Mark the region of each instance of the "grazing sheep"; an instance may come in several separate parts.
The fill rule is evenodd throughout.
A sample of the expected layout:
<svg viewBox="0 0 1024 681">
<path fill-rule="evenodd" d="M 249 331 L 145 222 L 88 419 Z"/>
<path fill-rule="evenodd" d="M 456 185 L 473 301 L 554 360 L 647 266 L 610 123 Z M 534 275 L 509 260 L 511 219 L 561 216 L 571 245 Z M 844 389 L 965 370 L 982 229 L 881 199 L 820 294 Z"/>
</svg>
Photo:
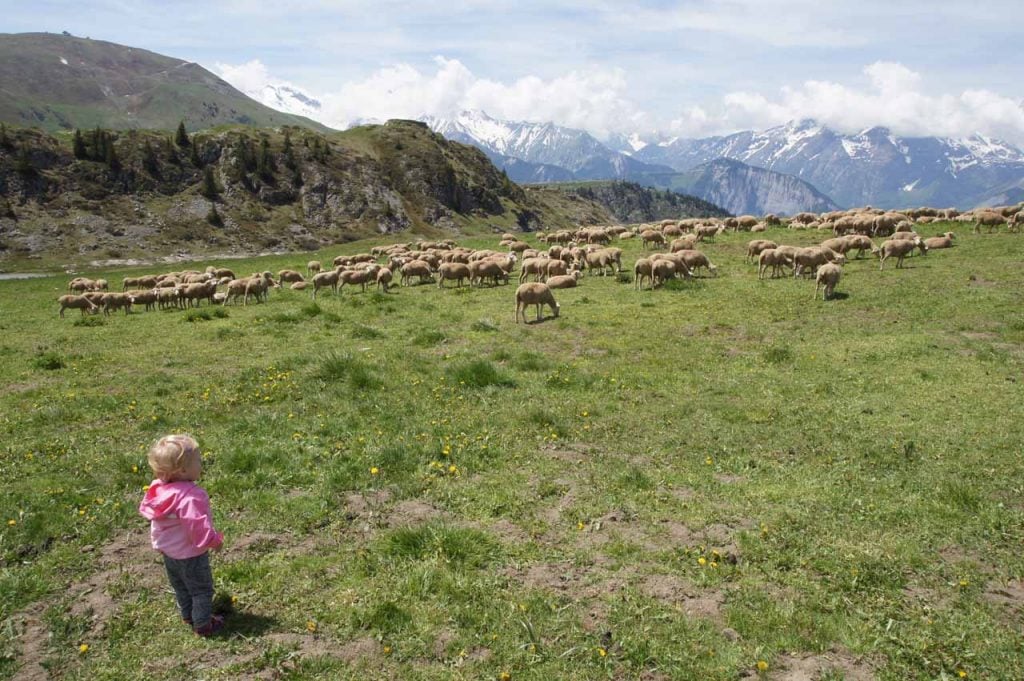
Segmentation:
<svg viewBox="0 0 1024 681">
<path fill-rule="evenodd" d="M 145 310 L 149 311 L 155 308 L 158 302 L 157 293 L 153 288 L 148 290 L 134 290 L 126 292 L 132 297 L 133 304 L 137 305 L 142 304 Z"/>
<path fill-rule="evenodd" d="M 718 277 L 718 272 L 717 267 L 710 262 L 705 254 L 698 250 L 682 250 L 676 254 L 681 257 L 690 271 L 695 274 L 700 268 L 706 268 L 711 276 Z"/>
<path fill-rule="evenodd" d="M 157 297 L 158 309 L 165 309 L 168 307 L 181 307 L 181 290 L 177 288 L 155 288 L 150 290 L 155 292 Z"/>
<path fill-rule="evenodd" d="M 318 291 L 322 288 L 331 288 L 332 292 L 336 294 L 338 290 L 338 286 L 339 273 L 336 269 L 323 272 L 320 272 L 314 275 L 311 281 L 313 286 L 312 299 L 315 300 Z M 229 295 L 230 293 L 230 284 L 229 286 Z"/>
<path fill-rule="evenodd" d="M 653 289 L 653 270 L 652 272 L 653 262 L 647 258 L 640 258 L 635 262 L 633 270 L 634 272 L 634 287 L 637 291 L 642 289 L 642 281 L 646 278 L 651 280 Z"/>
<path fill-rule="evenodd" d="M 674 279 L 676 275 L 676 267 L 674 261 L 663 259 L 659 259 L 652 262 L 652 288 L 657 288 L 666 281 L 670 279 Z"/>
<path fill-rule="evenodd" d="M 560 307 L 546 283 L 534 283 L 525 283 L 519 286 L 515 293 L 516 308 L 515 320 L 518 324 L 521 315 L 524 323 L 527 323 L 525 310 L 528 305 L 536 305 L 537 321 L 542 321 L 542 305 L 548 305 L 551 309 L 554 317 L 558 318 Z"/>
<path fill-rule="evenodd" d="M 756 217 L 749 215 L 743 215 L 736 218 L 736 231 L 741 230 L 748 231 L 758 224 L 758 221 Z"/>
<path fill-rule="evenodd" d="M 833 296 L 835 288 L 841 277 L 842 267 L 834 263 L 825 263 L 819 267 L 816 279 L 816 284 L 814 293 L 811 299 L 816 299 L 819 287 L 823 287 L 822 299 L 825 300 Z"/>
<path fill-rule="evenodd" d="M 132 296 L 122 291 L 117 293 L 104 293 L 102 299 L 102 306 L 104 315 L 109 315 L 111 310 L 123 308 L 127 316 L 130 313 L 133 302 Z"/>
<path fill-rule="evenodd" d="M 107 279 L 96 279 L 93 283 L 93 291 L 108 291 L 109 285 Z"/>
<path fill-rule="evenodd" d="M 777 248 L 778 244 L 773 241 L 760 239 L 749 241 L 748 245 L 746 258 L 746 262 L 752 263 L 764 250 Z M 692 245 L 691 247 L 686 250 L 692 250 Z"/>
<path fill-rule="evenodd" d="M 322 270 L 322 262 L 315 260 L 308 262 L 306 267 L 307 269 L 307 276 L 311 276 L 321 272 Z"/>
<path fill-rule="evenodd" d="M 758 279 L 762 279 L 769 266 L 772 268 L 771 278 L 781 277 L 783 265 L 793 267 L 793 260 L 792 256 L 782 249 L 776 248 L 769 248 L 760 252 L 758 256 Z"/>
<path fill-rule="evenodd" d="M 383 288 L 383 292 L 387 294 L 389 286 L 393 279 L 393 274 L 390 268 L 382 267 L 376 272 L 376 282 L 378 291 Z"/>
<path fill-rule="evenodd" d="M 90 279 L 82 277 L 76 277 L 69 282 L 68 287 L 68 291 L 81 292 L 90 291 L 94 290 L 94 282 Z"/>
<path fill-rule="evenodd" d="M 573 270 L 571 274 L 549 277 L 546 282 L 547 286 L 552 289 L 557 289 L 572 288 L 576 287 L 582 274 L 579 270 Z"/>
<path fill-rule="evenodd" d="M 898 231 L 892 234 L 891 239 L 898 240 L 913 240 L 921 238 L 918 234 L 912 231 Z"/>
<path fill-rule="evenodd" d="M 207 299 L 212 306 L 214 296 L 217 291 L 217 281 L 210 281 L 201 283 L 187 284 L 180 292 L 180 297 L 186 306 L 192 306 L 194 300 L 196 308 L 198 307 L 202 299 Z"/>
<path fill-rule="evenodd" d="M 984 225 L 988 227 L 988 233 L 998 232 L 998 226 L 1006 223 L 1006 218 L 1001 214 L 991 210 L 978 212 L 975 216 L 975 224 L 972 232 L 979 235 L 981 226 Z"/>
<path fill-rule="evenodd" d="M 696 234 L 689 234 L 672 241 L 670 245 L 670 252 L 676 252 L 684 250 L 693 250 L 696 246 L 698 240 Z"/>
<path fill-rule="evenodd" d="M 285 283 L 293 283 L 305 281 L 304 277 L 297 271 L 285 269 L 278 272 L 278 281 Z"/>
<path fill-rule="evenodd" d="M 662 233 L 654 230 L 649 229 L 643 231 L 640 235 L 643 248 L 648 248 L 650 244 L 659 247 L 666 245 L 665 244 L 665 238 Z"/>
<path fill-rule="evenodd" d="M 379 268 L 375 265 L 364 269 L 359 269 L 342 271 L 339 275 L 339 290 L 343 288 L 345 284 L 360 285 L 362 292 L 365 292 L 367 283 L 371 281 L 376 281 L 376 275 Z"/>
<path fill-rule="evenodd" d="M 1024 208 L 1011 216 L 1007 224 L 1008 226 L 1008 232 L 1015 233 L 1020 233 L 1022 224 L 1024 224 Z"/>
<path fill-rule="evenodd" d="M 530 275 L 534 276 L 536 280 L 540 280 L 546 270 L 547 263 L 551 261 L 547 258 L 534 257 L 532 258 L 524 258 L 522 262 L 521 271 L 519 279 L 519 283 L 524 283 Z"/>
<path fill-rule="evenodd" d="M 884 269 L 884 261 L 890 257 L 897 257 L 897 268 L 903 268 L 903 258 L 911 253 L 916 248 L 920 248 L 921 252 L 926 255 L 928 247 L 920 239 L 912 241 L 910 240 L 888 240 L 882 243 L 877 252 L 880 259 L 880 270 Z"/>
<path fill-rule="evenodd" d="M 694 228 L 694 232 L 697 241 L 713 241 L 715 236 L 723 233 L 726 229 L 726 224 L 718 225 L 712 224 L 710 225 L 700 225 Z"/>
<path fill-rule="evenodd" d="M 874 252 L 876 247 L 868 236 L 860 234 L 852 234 L 845 237 L 847 243 L 847 247 L 845 252 L 848 253 L 854 250 L 859 251 L 856 257 L 861 258 L 865 251 Z"/>
<path fill-rule="evenodd" d="M 151 289 L 156 287 L 158 283 L 158 279 L 156 275 L 144 275 L 146 276 L 134 277 L 125 277 L 123 280 L 123 291 L 127 290 L 130 287 L 136 287 L 142 289 Z"/>
<path fill-rule="evenodd" d="M 846 237 L 836 237 L 823 241 L 820 246 L 844 255 L 850 247 L 850 243 Z"/>
<path fill-rule="evenodd" d="M 813 247 L 798 249 L 794 257 L 794 277 L 800 276 L 804 273 L 810 274 L 814 274 L 819 267 L 827 262 L 833 262 L 841 264 L 845 264 L 845 256 L 825 247 L 818 246 Z"/>
<path fill-rule="evenodd" d="M 89 313 L 93 313 L 97 311 L 97 306 L 84 296 L 76 295 L 62 295 L 57 300 L 60 306 L 59 315 L 63 319 L 65 309 L 79 309 L 83 316 Z"/>
<path fill-rule="evenodd" d="M 485 279 L 491 279 L 496 287 L 499 283 L 499 280 L 507 284 L 509 280 L 509 271 L 503 266 L 508 260 L 485 259 L 472 262 L 468 265 L 470 272 L 470 285 L 482 286 Z"/>
<path fill-rule="evenodd" d="M 420 283 L 433 282 L 433 278 L 431 268 L 428 262 L 421 260 L 414 260 L 401 267 L 400 284 L 404 286 L 412 286 L 411 279 L 418 276 Z"/>
<path fill-rule="evenodd" d="M 955 235 L 951 231 L 938 236 L 925 239 L 924 243 L 928 250 L 952 248 Z"/>
<path fill-rule="evenodd" d="M 463 280 L 471 279 L 471 272 L 468 264 L 453 262 L 443 263 L 439 268 L 438 288 L 444 288 L 444 282 L 447 280 L 456 280 L 457 286 L 461 288 L 463 284 Z"/>
</svg>

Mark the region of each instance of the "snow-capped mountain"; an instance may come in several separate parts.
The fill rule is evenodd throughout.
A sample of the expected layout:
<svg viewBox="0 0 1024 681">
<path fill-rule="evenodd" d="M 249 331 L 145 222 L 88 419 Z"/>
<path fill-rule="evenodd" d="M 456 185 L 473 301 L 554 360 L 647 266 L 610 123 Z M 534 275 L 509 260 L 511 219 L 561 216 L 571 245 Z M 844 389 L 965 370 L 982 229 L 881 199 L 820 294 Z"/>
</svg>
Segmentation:
<svg viewBox="0 0 1024 681">
<path fill-rule="evenodd" d="M 568 170 L 571 176 L 557 179 L 636 179 L 646 173 L 672 171 L 667 167 L 643 162 L 609 148 L 585 131 L 559 126 L 552 123 L 510 122 L 493 118 L 481 111 L 464 111 L 452 118 L 441 118 L 426 116 L 420 119 L 446 138 L 479 147 L 508 172 L 512 179 L 518 181 L 538 181 L 527 178 L 537 175 L 537 165 Z M 527 177 L 513 175 L 513 169 L 520 173 L 526 173 Z M 511 164 L 508 159 L 516 159 L 519 163 Z M 558 173 L 547 172 L 541 175 L 548 176 Z"/>
<path fill-rule="evenodd" d="M 885 127 L 873 127 L 852 135 L 839 134 L 812 120 L 803 120 L 759 132 L 746 131 L 727 136 L 698 139 L 681 139 L 649 144 L 638 151 L 634 157 L 647 162 L 666 164 L 682 172 L 717 158 L 726 158 L 796 176 L 810 183 L 842 205 L 849 207 L 867 205 L 890 208 L 924 205 L 970 208 L 980 204 L 1024 179 L 1024 152 L 1011 144 L 979 135 L 961 139 L 929 137 L 912 138 L 895 136 Z"/>
<path fill-rule="evenodd" d="M 280 84 L 267 84 L 257 90 L 242 90 L 244 94 L 269 107 L 285 113 L 300 115 L 327 124 L 323 120 L 323 110 L 322 103 L 308 93 L 292 86 Z"/>
</svg>

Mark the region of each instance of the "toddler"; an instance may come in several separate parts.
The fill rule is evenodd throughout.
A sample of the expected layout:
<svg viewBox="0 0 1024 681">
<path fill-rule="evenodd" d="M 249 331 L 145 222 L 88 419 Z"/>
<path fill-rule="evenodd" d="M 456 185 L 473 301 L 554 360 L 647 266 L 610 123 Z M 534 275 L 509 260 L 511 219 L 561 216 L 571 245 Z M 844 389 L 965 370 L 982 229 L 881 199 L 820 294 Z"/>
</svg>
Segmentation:
<svg viewBox="0 0 1024 681">
<path fill-rule="evenodd" d="M 201 476 L 201 458 L 197 442 L 189 435 L 177 434 L 163 437 L 148 452 L 148 461 L 155 477 L 139 506 L 139 513 L 151 521 L 151 539 L 153 548 L 162 553 L 167 575 L 174 591 L 182 619 L 200 636 L 211 636 L 224 626 L 224 618 L 212 614 L 214 587 L 208 550 L 219 550 L 224 536 L 213 528 L 208 495 L 195 481 Z"/>
</svg>

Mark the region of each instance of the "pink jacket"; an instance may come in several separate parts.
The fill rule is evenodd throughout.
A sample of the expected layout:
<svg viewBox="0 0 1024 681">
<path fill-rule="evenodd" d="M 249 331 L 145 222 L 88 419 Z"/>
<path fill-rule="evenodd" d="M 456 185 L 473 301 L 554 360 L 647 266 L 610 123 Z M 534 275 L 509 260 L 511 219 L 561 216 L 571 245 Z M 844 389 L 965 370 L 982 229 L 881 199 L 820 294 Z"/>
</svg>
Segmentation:
<svg viewBox="0 0 1024 681">
<path fill-rule="evenodd" d="M 140 514 L 151 521 L 151 539 L 153 548 L 172 558 L 183 559 L 201 555 L 211 548 L 220 547 L 224 536 L 215 530 L 212 523 L 208 494 L 193 481 L 164 482 L 160 480 L 153 480 L 139 507 Z"/>
</svg>

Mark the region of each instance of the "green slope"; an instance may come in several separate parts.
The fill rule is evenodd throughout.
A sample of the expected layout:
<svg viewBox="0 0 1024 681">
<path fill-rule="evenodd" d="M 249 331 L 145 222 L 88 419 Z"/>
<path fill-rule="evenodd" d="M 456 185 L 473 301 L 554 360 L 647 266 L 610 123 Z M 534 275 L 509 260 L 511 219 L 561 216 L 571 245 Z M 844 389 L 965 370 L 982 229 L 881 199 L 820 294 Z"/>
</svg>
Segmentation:
<svg viewBox="0 0 1024 681">
<path fill-rule="evenodd" d="M 45 33 L 0 34 L 0 121 L 21 126 L 35 126 L 51 132 L 63 129 L 101 127 L 116 129 L 174 129 L 182 119 L 190 130 L 204 129 L 219 125 L 236 123 L 264 127 L 292 125 L 324 131 L 328 128 L 306 118 L 276 111 L 248 97 L 199 65 L 139 49 L 102 41 Z"/>
</svg>

